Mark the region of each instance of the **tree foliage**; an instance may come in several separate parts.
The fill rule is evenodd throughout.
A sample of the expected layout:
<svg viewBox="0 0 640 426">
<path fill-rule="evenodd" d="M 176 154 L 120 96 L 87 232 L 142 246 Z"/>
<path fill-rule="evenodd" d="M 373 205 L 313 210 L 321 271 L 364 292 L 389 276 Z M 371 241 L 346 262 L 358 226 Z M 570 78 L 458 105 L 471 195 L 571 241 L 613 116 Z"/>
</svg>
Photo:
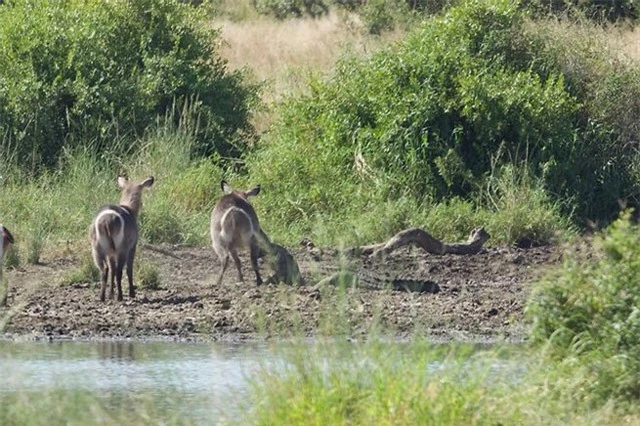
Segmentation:
<svg viewBox="0 0 640 426">
<path fill-rule="evenodd" d="M 0 7 L 0 129 L 5 152 L 15 155 L 26 166 L 54 165 L 63 146 L 92 142 L 99 150 L 130 149 L 129 142 L 143 133 L 159 119 L 170 119 L 182 126 L 192 126 L 200 142 L 195 151 L 205 155 L 217 151 L 224 155 L 238 155 L 238 134 L 250 132 L 249 111 L 256 90 L 245 84 L 241 73 L 228 71 L 218 52 L 218 33 L 207 24 L 205 11 L 200 8 L 170 0 L 103 1 L 97 0 L 54 1 L 36 0 L 13 0 Z"/>
</svg>

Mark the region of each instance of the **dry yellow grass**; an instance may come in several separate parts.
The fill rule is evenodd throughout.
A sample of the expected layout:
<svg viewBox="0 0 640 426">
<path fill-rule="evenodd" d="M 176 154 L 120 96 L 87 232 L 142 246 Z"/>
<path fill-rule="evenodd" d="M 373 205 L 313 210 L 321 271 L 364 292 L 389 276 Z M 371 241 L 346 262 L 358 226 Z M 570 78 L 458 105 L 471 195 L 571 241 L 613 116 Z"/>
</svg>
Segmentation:
<svg viewBox="0 0 640 426">
<path fill-rule="evenodd" d="M 625 25 L 620 27 L 614 27 L 606 31 L 616 52 L 633 61 L 640 62 L 640 30 L 638 27 Z"/>
<path fill-rule="evenodd" d="M 604 51 L 617 60 L 634 64 L 640 64 L 640 28 L 626 23 L 614 24 L 606 26 L 597 26 L 588 21 L 583 23 L 566 20 L 550 20 L 531 21 L 528 27 L 530 31 L 544 33 L 553 40 L 557 40 L 560 45 L 565 46 L 567 52 L 579 47 L 580 53 L 593 52 L 597 56 Z"/>
<path fill-rule="evenodd" d="M 332 70 L 337 60 L 344 51 L 351 51 L 363 55 L 372 52 L 402 36 L 401 32 L 389 33 L 381 37 L 368 36 L 361 29 L 359 22 L 355 16 L 334 13 L 318 19 L 306 18 L 279 21 L 263 17 L 237 22 L 229 20 L 214 21 L 214 26 L 219 27 L 224 41 L 221 52 L 231 69 L 248 68 L 257 80 L 264 83 L 263 100 L 268 107 L 293 93 L 303 93 L 306 89 L 307 76 L 311 73 L 326 73 Z M 271 120 L 269 111 L 256 115 L 256 127 L 260 130 L 264 130 Z"/>
</svg>

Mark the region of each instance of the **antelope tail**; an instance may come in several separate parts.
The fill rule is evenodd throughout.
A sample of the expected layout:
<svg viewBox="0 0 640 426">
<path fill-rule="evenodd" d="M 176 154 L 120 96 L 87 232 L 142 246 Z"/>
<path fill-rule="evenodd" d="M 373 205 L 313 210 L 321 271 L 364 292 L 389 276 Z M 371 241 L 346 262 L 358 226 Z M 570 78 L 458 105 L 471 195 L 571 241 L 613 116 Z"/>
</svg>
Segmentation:
<svg viewBox="0 0 640 426">
<path fill-rule="evenodd" d="M 107 249 L 111 252 L 115 252 L 116 249 L 114 239 L 111 233 L 110 227 L 109 227 L 107 222 L 103 220 L 99 220 L 96 224 L 96 232 L 98 244 L 105 249 Z"/>
</svg>

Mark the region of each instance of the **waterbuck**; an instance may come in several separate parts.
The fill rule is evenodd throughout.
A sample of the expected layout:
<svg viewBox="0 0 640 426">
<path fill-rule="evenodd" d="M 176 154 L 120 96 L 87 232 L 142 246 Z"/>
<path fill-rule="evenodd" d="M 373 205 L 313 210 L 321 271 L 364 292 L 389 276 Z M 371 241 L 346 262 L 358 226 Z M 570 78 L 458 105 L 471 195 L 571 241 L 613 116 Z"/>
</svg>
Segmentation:
<svg viewBox="0 0 640 426">
<path fill-rule="evenodd" d="M 13 236 L 9 230 L 1 224 L 0 225 L 0 283 L 3 283 L 3 291 L 0 295 L 0 306 L 6 305 L 8 293 L 8 285 L 4 282 L 2 270 L 3 266 L 4 258 L 9 248 L 10 244 L 14 244 L 14 240 Z"/>
<path fill-rule="evenodd" d="M 229 256 L 233 257 L 238 273 L 239 281 L 244 282 L 237 250 L 249 248 L 252 267 L 255 273 L 257 286 L 263 283 L 259 271 L 258 261 L 261 246 L 269 244 L 266 237 L 261 231 L 259 221 L 254 209 L 248 201 L 248 197 L 257 195 L 260 191 L 260 184 L 247 191 L 234 190 L 226 181 L 222 180 L 221 185 L 224 195 L 212 210 L 210 228 L 213 248 L 219 258 L 222 265 L 217 285 L 221 283 L 229 261 Z"/>
<path fill-rule="evenodd" d="M 89 232 L 91 242 L 93 259 L 101 274 L 101 285 L 100 300 L 104 303 L 108 275 L 110 271 L 110 299 L 114 298 L 114 279 L 117 284 L 118 295 L 116 300 L 123 301 L 122 288 L 122 274 L 125 263 L 129 287 L 129 298 L 135 298 L 135 292 L 133 284 L 133 266 L 138 236 L 137 216 L 140 210 L 142 193 L 143 189 L 153 186 L 154 179 L 151 175 L 141 183 L 137 184 L 130 182 L 125 177 L 118 177 L 117 183 L 122 193 L 119 205 L 106 205 L 101 208 L 93 220 Z"/>
</svg>

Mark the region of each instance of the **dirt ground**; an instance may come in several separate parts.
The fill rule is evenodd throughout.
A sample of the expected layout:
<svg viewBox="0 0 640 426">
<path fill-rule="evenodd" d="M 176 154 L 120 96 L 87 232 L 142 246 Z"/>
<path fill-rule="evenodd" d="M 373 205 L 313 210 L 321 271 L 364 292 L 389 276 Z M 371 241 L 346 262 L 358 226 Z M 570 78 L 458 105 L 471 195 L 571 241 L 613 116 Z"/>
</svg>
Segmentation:
<svg viewBox="0 0 640 426">
<path fill-rule="evenodd" d="M 329 285 L 319 288 L 313 285 L 339 268 L 340 263 L 334 250 L 310 250 L 301 247 L 292 249 L 305 281 L 304 286 L 268 285 L 257 287 L 247 256 L 241 256 L 245 283 L 239 282 L 232 261 L 221 286 L 214 286 L 220 264 L 210 248 L 163 247 L 163 252 L 141 247 L 136 261 L 157 265 L 161 282 L 159 290 L 138 288 L 136 298 L 129 301 L 125 279 L 123 283 L 124 301 L 99 302 L 99 283 L 63 284 L 64 277 L 82 264 L 69 256 L 48 260 L 39 265 L 27 265 L 16 270 L 4 271 L 9 283 L 8 307 L 0 309 L 0 328 L 4 337 L 15 339 L 64 339 L 159 338 L 195 340 L 232 340 L 282 336 L 327 334 L 357 337 L 373 329 L 402 338 L 417 334 L 437 340 L 520 341 L 526 333 L 523 311 L 534 278 L 560 261 L 560 250 L 554 247 L 520 248 L 488 248 L 475 255 L 431 255 L 414 248 L 403 248 L 390 255 L 382 262 L 363 257 L 351 260 L 353 266 L 389 276 L 427 280 L 438 283 L 439 293 L 411 293 L 388 289 L 342 288 Z M 270 273 L 263 264 L 262 275 L 266 278 Z"/>
</svg>

